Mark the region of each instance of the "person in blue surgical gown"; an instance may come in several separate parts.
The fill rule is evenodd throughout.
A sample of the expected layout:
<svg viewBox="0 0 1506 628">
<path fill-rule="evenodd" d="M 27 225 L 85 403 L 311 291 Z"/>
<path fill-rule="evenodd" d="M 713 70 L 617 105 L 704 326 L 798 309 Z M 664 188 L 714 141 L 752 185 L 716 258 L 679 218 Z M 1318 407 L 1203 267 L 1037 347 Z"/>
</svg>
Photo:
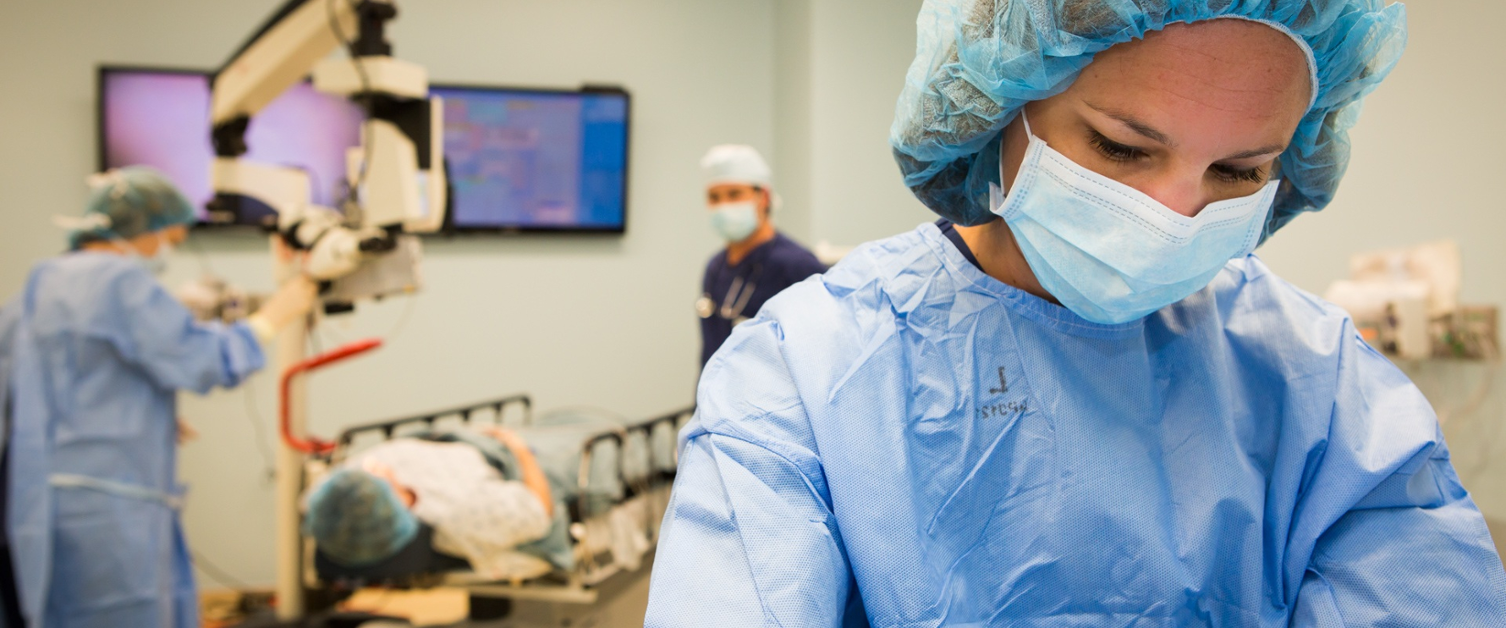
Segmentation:
<svg viewBox="0 0 1506 628">
<path fill-rule="evenodd" d="M 1345 313 L 1274 276 L 1250 251 L 1299 213 L 1324 208 L 1343 174 L 1360 101 L 1393 68 L 1404 46 L 1404 6 L 1375 0 L 1225 2 L 1113 0 L 926 0 L 919 19 L 918 53 L 899 102 L 890 142 L 907 184 L 943 220 L 858 249 L 835 267 L 776 296 L 711 358 L 700 381 L 698 417 L 682 434 L 680 466 L 653 574 L 647 626 L 1359 627 L 1364 626 L 1506 626 L 1506 576 L 1483 519 L 1454 472 L 1434 414 L 1415 386 L 1360 339 Z"/>
<path fill-rule="evenodd" d="M 0 310 L 0 400 L 5 400 L 5 542 L 0 544 L 13 562 L 16 590 L 5 615 L 32 628 L 197 627 L 197 603 L 189 560 L 176 512 L 184 498 L 175 478 L 176 392 L 234 386 L 265 364 L 260 344 L 313 307 L 316 286 L 302 277 L 288 281 L 252 318 L 232 325 L 200 324 L 152 276 L 171 246 L 182 241 L 195 216 L 188 200 L 159 173 L 145 168 L 126 168 L 97 176 L 84 218 L 72 220 L 71 252 L 35 265 L 22 293 Z"/>
</svg>

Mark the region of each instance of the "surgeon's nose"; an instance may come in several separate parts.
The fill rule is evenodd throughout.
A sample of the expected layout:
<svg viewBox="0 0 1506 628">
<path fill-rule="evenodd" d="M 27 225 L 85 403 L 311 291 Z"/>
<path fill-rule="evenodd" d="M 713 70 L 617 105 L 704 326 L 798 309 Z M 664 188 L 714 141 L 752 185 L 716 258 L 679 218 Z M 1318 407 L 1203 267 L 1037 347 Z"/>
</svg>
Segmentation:
<svg viewBox="0 0 1506 628">
<path fill-rule="evenodd" d="M 1164 176 L 1138 183 L 1135 187 L 1178 214 L 1189 217 L 1195 216 L 1214 200 L 1209 198 L 1200 177 L 1190 177 L 1183 175 L 1176 176 Z"/>
</svg>

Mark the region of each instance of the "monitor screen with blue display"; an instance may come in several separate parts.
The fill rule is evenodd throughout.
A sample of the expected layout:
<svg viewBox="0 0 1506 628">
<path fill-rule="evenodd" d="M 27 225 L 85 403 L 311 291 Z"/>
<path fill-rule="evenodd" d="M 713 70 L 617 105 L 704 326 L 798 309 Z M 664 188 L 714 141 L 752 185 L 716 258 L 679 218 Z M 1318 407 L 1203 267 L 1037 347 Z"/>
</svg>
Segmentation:
<svg viewBox="0 0 1506 628">
<path fill-rule="evenodd" d="M 628 94 L 617 91 L 553 92 L 434 86 L 431 93 L 444 98 L 445 152 L 454 201 L 450 220 L 458 230 L 494 229 L 579 230 L 622 231 L 625 225 L 628 134 Z"/>
<path fill-rule="evenodd" d="M 452 190 L 449 229 L 462 232 L 541 231 L 624 232 L 626 220 L 629 95 L 619 90 L 552 91 L 434 85 L 430 92 L 445 99 L 445 154 Z M 213 155 L 209 142 L 209 82 L 207 72 L 103 67 L 100 74 L 100 168 L 105 169 L 129 165 L 151 165 L 165 172 L 194 202 L 206 203 L 212 195 L 208 178 Z M 314 202 L 333 206 L 341 193 L 345 151 L 359 142 L 360 109 L 345 99 L 317 92 L 305 82 L 286 92 L 252 121 L 247 137 L 250 161 L 298 167 L 310 173 Z M 271 216 L 250 216 L 241 222 L 264 225 Z"/>
</svg>

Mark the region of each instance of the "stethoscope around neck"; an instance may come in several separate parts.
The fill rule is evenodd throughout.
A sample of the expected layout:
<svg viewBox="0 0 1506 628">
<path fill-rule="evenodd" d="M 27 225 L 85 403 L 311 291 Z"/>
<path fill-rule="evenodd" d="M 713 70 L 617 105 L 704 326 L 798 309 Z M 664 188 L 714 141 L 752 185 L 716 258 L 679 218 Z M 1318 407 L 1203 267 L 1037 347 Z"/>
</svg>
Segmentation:
<svg viewBox="0 0 1506 628">
<path fill-rule="evenodd" d="M 697 313 L 703 320 L 716 316 L 736 323 L 746 319 L 744 312 L 757 289 L 757 283 L 763 271 L 763 264 L 756 264 L 750 273 L 734 277 L 730 287 L 719 307 L 709 293 L 704 293 L 696 302 Z"/>
</svg>

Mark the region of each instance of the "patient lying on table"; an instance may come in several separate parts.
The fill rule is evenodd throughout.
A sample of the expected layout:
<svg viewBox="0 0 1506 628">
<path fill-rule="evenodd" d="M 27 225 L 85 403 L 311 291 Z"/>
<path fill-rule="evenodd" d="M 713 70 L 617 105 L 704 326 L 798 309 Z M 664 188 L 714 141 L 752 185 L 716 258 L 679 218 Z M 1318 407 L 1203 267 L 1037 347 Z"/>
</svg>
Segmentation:
<svg viewBox="0 0 1506 628">
<path fill-rule="evenodd" d="M 308 493 L 305 527 L 323 553 L 335 561 L 354 567 L 376 564 L 395 555 L 417 535 L 421 522 L 432 526 L 434 550 L 467 559 L 479 574 L 496 577 L 507 572 L 518 546 L 545 539 L 555 524 L 555 506 L 548 480 L 527 445 L 513 433 L 498 429 L 484 432 L 455 432 L 394 439 L 371 447 L 348 459 Z"/>
</svg>

